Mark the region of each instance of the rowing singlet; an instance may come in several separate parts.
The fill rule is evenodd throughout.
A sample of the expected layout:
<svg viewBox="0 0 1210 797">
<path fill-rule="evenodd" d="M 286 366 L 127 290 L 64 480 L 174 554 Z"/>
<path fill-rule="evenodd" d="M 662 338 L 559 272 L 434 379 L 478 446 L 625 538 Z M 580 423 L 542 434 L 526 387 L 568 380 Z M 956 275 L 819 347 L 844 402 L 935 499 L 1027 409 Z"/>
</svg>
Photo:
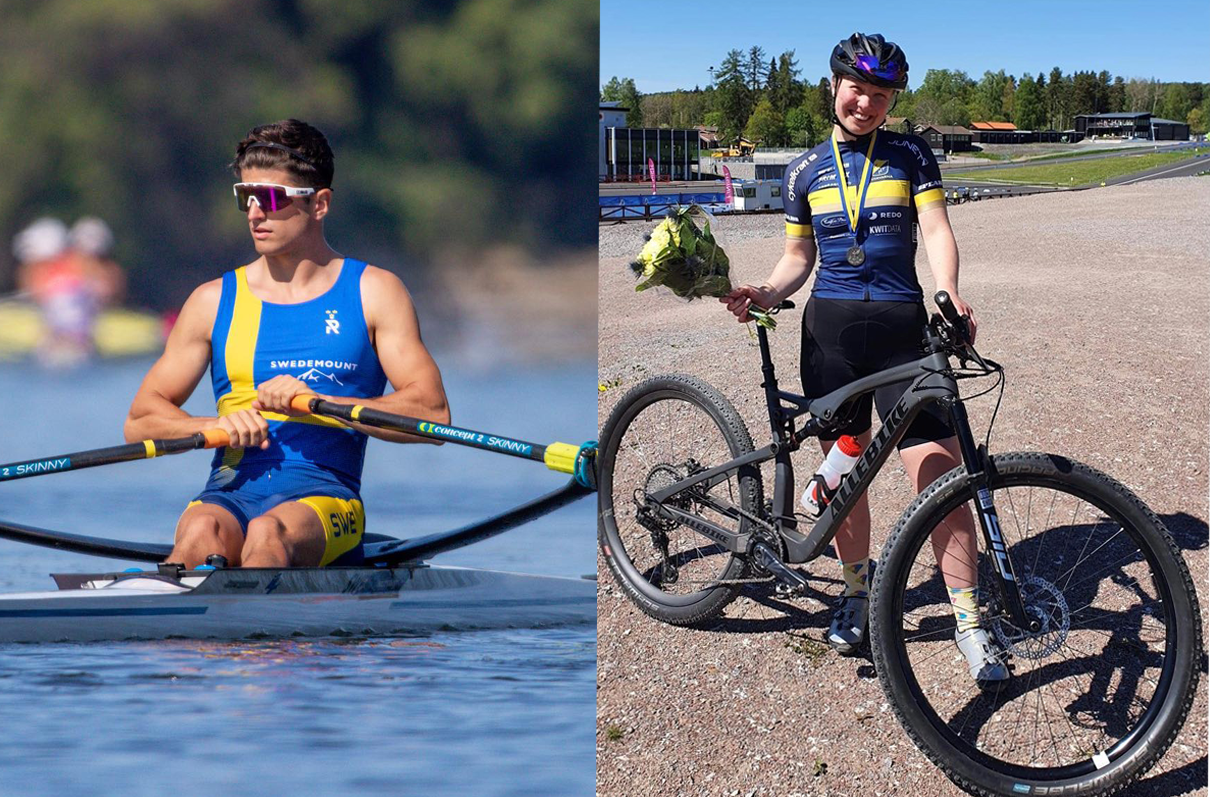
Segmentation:
<svg viewBox="0 0 1210 797">
<path fill-rule="evenodd" d="M 220 417 L 251 406 L 258 385 L 281 374 L 291 375 L 303 381 L 318 393 L 335 396 L 380 397 L 387 381 L 369 337 L 359 289 L 366 263 L 346 257 L 334 286 L 317 298 L 297 304 L 278 304 L 262 301 L 250 291 L 244 266 L 223 275 L 221 299 L 212 335 L 212 383 Z M 271 443 L 269 449 L 217 449 L 210 481 L 213 486 L 268 477 L 283 484 L 313 477 L 335 479 L 357 493 L 359 489 L 367 437 L 332 420 L 309 416 L 294 418 L 266 412 Z"/>
</svg>

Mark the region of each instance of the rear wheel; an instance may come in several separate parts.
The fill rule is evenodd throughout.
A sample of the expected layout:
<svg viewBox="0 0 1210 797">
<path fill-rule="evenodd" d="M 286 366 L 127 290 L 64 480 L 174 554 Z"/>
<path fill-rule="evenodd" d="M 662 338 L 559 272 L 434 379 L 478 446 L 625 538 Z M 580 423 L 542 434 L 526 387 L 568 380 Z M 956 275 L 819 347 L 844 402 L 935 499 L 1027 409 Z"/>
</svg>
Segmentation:
<svg viewBox="0 0 1210 797">
<path fill-rule="evenodd" d="M 736 581 L 745 575 L 745 562 L 721 545 L 659 512 L 647 495 L 695 473 L 721 464 L 753 450 L 750 435 L 733 406 L 711 386 L 693 377 L 676 375 L 649 379 L 629 391 L 612 411 L 602 432 L 599 450 L 599 544 L 612 573 L 631 599 L 646 613 L 664 622 L 685 626 L 717 616 L 739 591 Z M 730 474 L 727 479 L 706 491 L 696 486 L 669 498 L 666 503 L 709 520 L 729 530 L 745 534 L 750 524 L 746 519 L 734 520 L 709 507 L 703 499 L 715 499 L 756 516 L 762 503 L 758 469 L 749 465 Z"/>
<path fill-rule="evenodd" d="M 995 457 L 988 486 L 1027 613 L 1040 622 L 1035 632 L 1015 627 L 998 595 L 982 533 L 977 533 L 981 625 L 1006 655 L 1013 676 L 999 693 L 978 689 L 954 643 L 955 621 L 929 541 L 931 533 L 953 521 L 950 514 L 969 506 L 970 492 L 963 469 L 955 469 L 926 489 L 904 515 L 887 544 L 873 589 L 872 644 L 875 662 L 890 703 L 914 742 L 957 784 L 974 794 L 1005 795 L 1048 793 L 1099 795 L 1117 792 L 1153 765 L 1175 739 L 1193 701 L 1202 646 L 1199 610 L 1190 575 L 1174 543 L 1156 516 L 1124 486 L 1094 469 L 1050 454 L 1011 454 Z"/>
</svg>

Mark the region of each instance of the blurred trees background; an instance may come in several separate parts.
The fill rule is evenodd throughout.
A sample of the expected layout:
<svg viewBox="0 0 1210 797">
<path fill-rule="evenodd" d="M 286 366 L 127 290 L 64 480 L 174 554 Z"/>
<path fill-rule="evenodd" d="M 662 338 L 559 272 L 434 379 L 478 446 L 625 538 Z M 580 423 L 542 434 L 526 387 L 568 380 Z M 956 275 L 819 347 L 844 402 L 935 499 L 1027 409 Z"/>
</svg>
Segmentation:
<svg viewBox="0 0 1210 797">
<path fill-rule="evenodd" d="M 0 290 L 13 287 L 12 236 L 38 216 L 101 216 L 115 229 L 117 258 L 129 271 L 133 303 L 163 309 L 179 306 L 192 287 L 254 257 L 243 215 L 235 208 L 228 165 L 237 142 L 255 125 L 295 116 L 325 131 L 336 154 L 335 202 L 327 233 L 334 248 L 390 268 L 422 268 L 448 251 L 475 252 L 502 243 L 517 245 L 552 263 L 559 252 L 596 246 L 592 204 L 594 133 L 590 123 L 598 55 L 598 5 L 587 0 L 393 0 L 89 0 L 6 0 L 0 7 L 0 216 Z"/>
<path fill-rule="evenodd" d="M 974 121 L 1012 121 L 1020 130 L 1071 129 L 1077 114 L 1145 111 L 1164 118 L 1188 123 L 1195 135 L 1210 130 L 1210 83 L 1170 83 L 1111 75 L 1107 70 L 1066 73 L 1057 68 L 1018 78 L 1002 70 L 985 72 L 979 81 L 958 70 L 930 69 L 922 75 L 913 73 L 912 90 L 901 92 L 890 115 L 909 118 L 913 123 L 967 125 Z M 700 124 L 717 128 L 720 142 L 728 145 L 741 135 L 766 147 L 811 147 L 823 140 L 832 130 L 832 96 L 828 75 L 814 83 L 800 79 L 801 71 L 793 49 L 770 58 L 759 45 L 746 50 L 731 49 L 711 71 L 712 84 L 705 88 L 639 95 L 631 78 L 614 78 L 602 90 L 602 98 L 613 87 L 628 85 L 632 91 L 626 107 L 638 106 L 642 126 L 689 128 Z"/>
</svg>

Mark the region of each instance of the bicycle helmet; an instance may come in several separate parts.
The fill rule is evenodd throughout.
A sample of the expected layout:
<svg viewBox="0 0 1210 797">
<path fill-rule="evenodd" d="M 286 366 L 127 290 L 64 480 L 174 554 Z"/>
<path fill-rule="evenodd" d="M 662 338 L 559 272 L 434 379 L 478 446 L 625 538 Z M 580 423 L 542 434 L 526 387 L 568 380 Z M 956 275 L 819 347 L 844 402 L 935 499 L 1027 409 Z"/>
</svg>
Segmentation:
<svg viewBox="0 0 1210 797">
<path fill-rule="evenodd" d="M 831 54 L 830 63 L 833 74 L 840 76 L 847 76 L 863 82 L 894 90 L 906 89 L 908 78 L 908 64 L 902 50 L 892 42 L 888 42 L 879 34 L 868 35 L 855 33 L 848 38 L 838 43 Z"/>
</svg>

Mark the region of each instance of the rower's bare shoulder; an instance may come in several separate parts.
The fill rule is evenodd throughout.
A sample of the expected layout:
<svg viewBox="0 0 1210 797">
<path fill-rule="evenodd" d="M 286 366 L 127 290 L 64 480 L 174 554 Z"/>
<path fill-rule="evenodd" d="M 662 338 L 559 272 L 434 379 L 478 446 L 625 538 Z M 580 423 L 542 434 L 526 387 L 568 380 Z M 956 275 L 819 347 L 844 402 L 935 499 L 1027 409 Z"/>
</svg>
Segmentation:
<svg viewBox="0 0 1210 797">
<path fill-rule="evenodd" d="M 222 278 L 206 282 L 195 288 L 184 304 L 178 316 L 174 330 L 179 327 L 188 332 L 193 333 L 203 332 L 207 338 L 216 320 L 222 293 Z"/>
<path fill-rule="evenodd" d="M 362 275 L 361 292 L 364 304 L 371 310 L 394 311 L 412 307 L 411 296 L 401 279 L 391 271 L 371 265 L 367 265 Z"/>
</svg>

